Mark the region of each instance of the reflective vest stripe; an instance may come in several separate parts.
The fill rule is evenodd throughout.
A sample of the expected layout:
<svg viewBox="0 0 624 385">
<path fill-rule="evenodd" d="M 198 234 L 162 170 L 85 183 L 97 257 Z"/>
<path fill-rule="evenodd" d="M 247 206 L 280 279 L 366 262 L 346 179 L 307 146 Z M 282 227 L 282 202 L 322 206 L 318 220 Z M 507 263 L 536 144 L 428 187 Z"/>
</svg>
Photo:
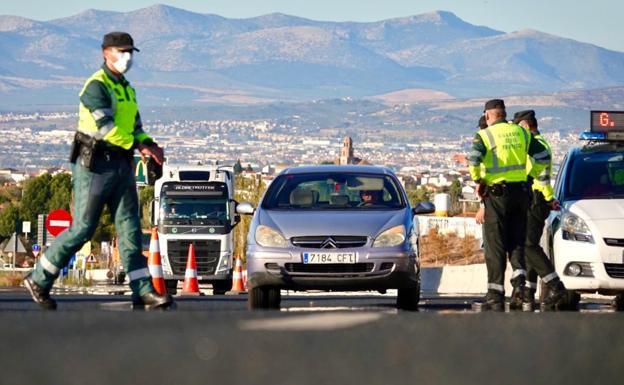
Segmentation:
<svg viewBox="0 0 624 385">
<path fill-rule="evenodd" d="M 51 274 L 53 275 L 57 275 L 59 273 L 60 269 L 49 261 L 45 255 L 42 255 L 42 256 L 39 261 L 40 265 L 47 271 Z"/>
<path fill-rule="evenodd" d="M 537 289 L 537 284 L 536 282 L 526 281 L 525 283 L 526 287 L 530 288 L 531 289 Z"/>
<path fill-rule="evenodd" d="M 129 279 L 129 281 L 134 281 L 139 279 L 146 278 L 150 277 L 150 272 L 147 268 L 144 268 L 140 269 L 128 272 L 127 275 Z"/>
</svg>

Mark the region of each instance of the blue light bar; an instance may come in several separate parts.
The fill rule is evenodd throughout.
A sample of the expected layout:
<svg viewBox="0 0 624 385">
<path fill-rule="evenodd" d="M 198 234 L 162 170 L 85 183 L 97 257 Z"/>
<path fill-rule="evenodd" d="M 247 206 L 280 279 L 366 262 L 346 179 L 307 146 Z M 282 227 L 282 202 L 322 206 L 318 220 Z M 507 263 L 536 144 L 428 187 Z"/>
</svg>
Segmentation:
<svg viewBox="0 0 624 385">
<path fill-rule="evenodd" d="M 593 132 L 585 131 L 587 132 L 582 132 L 579 138 L 581 140 L 596 141 L 605 140 L 608 138 L 607 137 L 606 133 L 600 132 Z"/>
</svg>

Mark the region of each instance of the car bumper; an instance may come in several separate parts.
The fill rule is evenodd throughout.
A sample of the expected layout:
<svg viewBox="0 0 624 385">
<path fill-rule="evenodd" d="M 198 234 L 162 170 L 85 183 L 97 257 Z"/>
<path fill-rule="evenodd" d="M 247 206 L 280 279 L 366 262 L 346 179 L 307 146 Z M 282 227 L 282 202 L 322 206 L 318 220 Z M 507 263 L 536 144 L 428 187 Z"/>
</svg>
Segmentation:
<svg viewBox="0 0 624 385">
<path fill-rule="evenodd" d="M 302 271 L 292 268 L 292 266 L 311 267 L 302 263 L 302 252 L 289 250 L 267 250 L 256 247 L 250 247 L 247 252 L 248 285 L 250 288 L 262 286 L 270 286 L 296 290 L 334 290 L 338 291 L 353 290 L 380 290 L 418 287 L 420 283 L 419 264 L 415 254 L 407 251 L 399 250 L 386 250 L 358 252 L 357 263 L 372 267 L 363 271 Z M 324 265 L 314 265 L 323 270 Z M 345 248 L 340 251 L 351 251 Z"/>
<path fill-rule="evenodd" d="M 555 267 L 566 288 L 571 290 L 609 294 L 624 291 L 624 248 L 604 245 L 600 243 L 600 239 L 595 243 L 586 243 L 566 240 L 556 237 L 553 244 Z M 573 276 L 566 272 L 566 267 L 573 262 L 582 265 L 585 276 Z"/>
</svg>

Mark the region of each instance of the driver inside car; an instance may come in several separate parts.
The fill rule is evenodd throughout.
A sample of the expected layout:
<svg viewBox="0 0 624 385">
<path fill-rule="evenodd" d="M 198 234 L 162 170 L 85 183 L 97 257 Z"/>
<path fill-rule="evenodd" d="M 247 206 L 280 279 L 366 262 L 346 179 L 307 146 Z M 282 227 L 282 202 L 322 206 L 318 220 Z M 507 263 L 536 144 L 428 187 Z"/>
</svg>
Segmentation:
<svg viewBox="0 0 624 385">
<path fill-rule="evenodd" d="M 361 190 L 360 195 L 361 203 L 357 206 L 369 206 L 383 204 L 382 191 L 380 190 Z"/>
</svg>

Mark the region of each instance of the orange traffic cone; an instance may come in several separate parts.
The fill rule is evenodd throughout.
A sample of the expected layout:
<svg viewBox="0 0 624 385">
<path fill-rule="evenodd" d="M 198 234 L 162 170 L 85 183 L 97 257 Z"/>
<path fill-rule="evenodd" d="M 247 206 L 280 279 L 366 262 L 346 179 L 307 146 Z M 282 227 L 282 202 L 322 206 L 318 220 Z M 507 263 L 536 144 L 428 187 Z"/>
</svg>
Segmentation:
<svg viewBox="0 0 624 385">
<path fill-rule="evenodd" d="M 248 276 L 248 272 L 247 269 L 244 269 L 242 272 L 242 274 L 243 286 L 246 291 L 248 289 L 247 280 Z"/>
<path fill-rule="evenodd" d="M 149 251 L 148 266 L 149 271 L 152 278 L 152 283 L 156 292 L 161 295 L 166 294 L 166 287 L 163 272 L 159 247 L 158 233 L 156 227 L 153 227 L 151 234 L 151 238 Z"/>
<path fill-rule="evenodd" d="M 243 292 L 245 291 L 243 282 L 242 265 L 242 264 L 240 257 L 236 258 L 236 262 L 235 267 L 233 273 L 233 283 L 231 291 L 233 293 L 238 293 Z"/>
<path fill-rule="evenodd" d="M 189 248 L 186 269 L 184 282 L 183 287 L 183 295 L 200 295 L 198 284 L 196 260 L 194 246 L 191 242 Z"/>
</svg>

